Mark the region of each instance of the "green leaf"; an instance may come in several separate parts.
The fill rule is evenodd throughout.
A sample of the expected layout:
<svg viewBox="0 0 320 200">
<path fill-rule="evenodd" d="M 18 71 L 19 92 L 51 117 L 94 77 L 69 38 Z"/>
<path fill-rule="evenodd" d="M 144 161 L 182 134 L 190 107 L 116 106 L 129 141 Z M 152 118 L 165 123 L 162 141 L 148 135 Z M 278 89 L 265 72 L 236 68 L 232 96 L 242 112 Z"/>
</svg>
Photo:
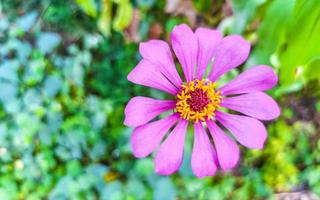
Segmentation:
<svg viewBox="0 0 320 200">
<path fill-rule="evenodd" d="M 233 26 L 231 32 L 234 33 L 241 34 L 244 30 L 249 21 L 253 18 L 256 12 L 256 10 L 258 7 L 266 2 L 266 0 L 245 0 L 247 1 L 241 0 L 232 0 L 231 2 L 231 6 L 234 13 L 235 18 L 233 22 Z"/>
<path fill-rule="evenodd" d="M 92 17 L 96 17 L 97 15 L 97 10 L 96 6 L 94 2 L 94 0 L 76 0 L 76 2 L 86 14 Z"/>
<path fill-rule="evenodd" d="M 126 189 L 128 194 L 131 195 L 136 198 L 133 199 L 145 199 L 146 193 L 146 189 L 142 182 L 141 181 L 137 179 L 131 178 L 128 182 L 127 187 Z"/>
<path fill-rule="evenodd" d="M 27 31 L 35 24 L 38 14 L 36 11 L 32 11 L 32 12 L 26 14 L 22 16 L 17 19 L 16 23 L 18 27 L 22 28 L 22 30 L 26 32 Z"/>
<path fill-rule="evenodd" d="M 61 40 L 62 40 L 60 35 L 56 33 L 52 32 L 44 32 L 40 34 L 36 42 L 36 45 L 43 54 L 50 53 L 60 44 Z"/>
<path fill-rule="evenodd" d="M 133 16 L 133 8 L 131 4 L 128 0 L 123 0 L 119 1 L 116 2 L 118 2 L 118 6 L 115 18 L 113 22 L 113 29 L 116 31 L 122 31 L 129 26 Z"/>
<path fill-rule="evenodd" d="M 280 56 L 281 69 L 280 72 L 280 83 L 287 85 L 292 83 L 301 76 L 297 71 L 298 67 L 304 68 L 309 62 L 319 56 L 320 52 L 319 44 L 320 42 L 320 5 L 318 0 L 298 0 L 296 3 L 294 14 L 291 25 L 287 33 L 287 41 L 283 48 L 283 52 Z"/>
<path fill-rule="evenodd" d="M 154 190 L 153 199 L 156 200 L 168 200 L 175 199 L 176 197 L 176 189 L 171 180 L 169 177 L 160 177 L 158 181 L 156 183 Z"/>
<path fill-rule="evenodd" d="M 102 195 L 101 193 L 102 199 L 119 200 L 125 199 L 124 196 L 123 190 L 123 186 L 121 182 L 119 181 L 113 181 L 105 186 L 103 190 L 103 191 Z"/>
<path fill-rule="evenodd" d="M 291 16 L 294 9 L 294 0 L 275 0 L 270 5 L 267 10 L 264 19 L 261 24 L 258 30 L 258 42 L 255 47 L 247 63 L 248 67 L 249 66 L 260 64 L 270 64 L 270 58 L 273 53 L 279 48 L 279 44 L 283 43 L 285 39 L 285 32 L 289 22 Z"/>
<path fill-rule="evenodd" d="M 314 59 L 308 64 L 303 68 L 302 76 L 304 81 L 306 82 L 317 79 L 320 80 L 320 57 L 318 57 Z"/>
<path fill-rule="evenodd" d="M 101 12 L 98 21 L 98 27 L 101 32 L 106 36 L 108 36 L 110 35 L 111 23 L 112 5 L 111 0 L 101 0 Z"/>
</svg>

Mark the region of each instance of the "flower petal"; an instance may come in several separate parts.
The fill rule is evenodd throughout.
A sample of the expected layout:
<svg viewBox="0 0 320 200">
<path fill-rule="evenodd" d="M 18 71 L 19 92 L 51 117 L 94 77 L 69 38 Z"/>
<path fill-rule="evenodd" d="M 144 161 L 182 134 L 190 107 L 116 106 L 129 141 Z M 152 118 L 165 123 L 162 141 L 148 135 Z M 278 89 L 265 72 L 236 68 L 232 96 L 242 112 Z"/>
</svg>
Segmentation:
<svg viewBox="0 0 320 200">
<path fill-rule="evenodd" d="M 132 147 L 134 156 L 140 158 L 148 156 L 159 144 L 165 135 L 172 126 L 176 123 L 179 118 L 179 114 L 173 113 L 175 114 L 170 115 L 163 119 L 143 125 L 136 128 L 134 130 L 130 140 Z"/>
<path fill-rule="evenodd" d="M 170 50 L 169 45 L 165 42 L 161 40 L 151 40 L 149 41 L 140 43 L 139 48 L 139 50 L 143 58 L 146 59 L 158 67 L 162 74 L 170 80 L 176 87 L 180 87 L 182 83 L 182 81 L 176 69 L 176 67 L 173 60 L 172 54 Z"/>
<path fill-rule="evenodd" d="M 192 154 L 191 163 L 192 170 L 195 175 L 199 178 L 201 178 L 207 176 L 213 176 L 215 173 L 217 169 L 217 165 L 215 159 L 215 152 L 213 147 L 208 137 L 206 132 L 201 123 L 201 122 L 194 124 L 195 133 L 194 136 L 194 141 Z"/>
<path fill-rule="evenodd" d="M 149 61 L 145 59 L 142 59 L 138 64 L 129 74 L 127 78 L 131 82 L 145 86 L 146 86 L 164 91 L 169 93 L 175 95 L 178 93 L 178 88 L 173 85 L 173 84 L 169 82 L 167 78 L 163 76 L 163 74 L 159 71 L 158 67 Z"/>
<path fill-rule="evenodd" d="M 205 28 L 200 28 L 196 29 L 195 34 L 197 36 L 199 45 L 198 51 L 197 64 L 197 72 L 196 76 L 198 79 L 202 79 L 205 74 L 207 68 L 212 60 L 214 54 L 217 46 L 221 41 L 222 40 L 222 36 L 221 32 L 217 30 L 213 30 Z"/>
<path fill-rule="evenodd" d="M 176 101 L 172 100 L 159 100 L 151 98 L 138 96 L 133 98 L 128 102 L 128 103 L 125 109 L 125 117 L 124 124 L 127 126 L 134 127 L 142 125 L 153 119 L 153 118 L 166 111 L 175 108 Z"/>
<path fill-rule="evenodd" d="M 264 143 L 267 137 L 267 133 L 265 128 L 263 124 L 259 120 L 249 117 L 243 116 L 224 113 L 217 111 L 216 112 L 216 119 L 233 134 L 238 141 L 244 146 L 255 149 L 262 149 L 264 145 Z"/>
<path fill-rule="evenodd" d="M 239 148 L 236 142 L 228 135 L 221 130 L 212 120 L 208 120 L 207 122 L 208 128 L 214 141 L 215 146 L 219 163 L 222 169 L 224 170 L 228 170 L 233 168 L 237 163 L 239 159 L 240 154 L 239 152 Z"/>
<path fill-rule="evenodd" d="M 181 65 L 187 81 L 191 81 L 194 77 L 194 70 L 196 65 L 197 59 L 198 45 L 198 41 L 196 36 L 193 32 L 187 25 L 183 24 L 174 27 L 171 33 L 171 41 L 173 49 Z"/>
<path fill-rule="evenodd" d="M 242 64 L 247 58 L 249 54 L 250 50 L 250 43 L 243 39 L 241 36 L 237 35 L 231 35 L 222 39 L 221 43 L 218 45 L 214 56 L 213 66 L 211 71 L 208 77 L 211 81 L 215 82 L 220 76 L 232 69 Z"/>
<path fill-rule="evenodd" d="M 154 162 L 155 164 L 155 169 L 156 173 L 163 175 L 168 175 L 173 173 L 178 170 L 182 162 L 183 158 L 183 153 L 185 140 L 186 130 L 188 125 L 188 121 L 184 120 L 181 120 L 174 129 L 160 146 L 160 147 L 156 154 Z"/>
<path fill-rule="evenodd" d="M 233 97 L 225 98 L 223 98 L 221 104 L 220 102 L 220 106 L 237 111 L 249 116 L 262 120 L 271 120 L 277 118 L 280 114 L 280 110 L 277 104 L 271 97 L 266 94 L 262 92 L 253 92 L 255 93 L 250 93 Z"/>
<path fill-rule="evenodd" d="M 228 95 L 237 94 L 248 93 L 256 91 L 262 91 L 267 90 L 275 86 L 278 80 L 278 78 L 274 71 L 271 67 L 262 65 L 261 65 L 250 68 L 239 75 L 234 79 L 219 89 L 221 91 L 222 95 Z"/>
</svg>

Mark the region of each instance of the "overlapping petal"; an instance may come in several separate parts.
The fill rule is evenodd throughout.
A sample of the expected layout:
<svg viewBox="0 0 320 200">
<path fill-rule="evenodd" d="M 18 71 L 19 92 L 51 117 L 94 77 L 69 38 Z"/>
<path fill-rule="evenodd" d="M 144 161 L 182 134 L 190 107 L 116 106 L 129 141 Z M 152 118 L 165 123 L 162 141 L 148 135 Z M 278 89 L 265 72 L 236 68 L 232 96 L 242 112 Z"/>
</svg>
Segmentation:
<svg viewBox="0 0 320 200">
<path fill-rule="evenodd" d="M 236 142 L 229 136 L 220 129 L 212 120 L 208 120 L 207 122 L 208 128 L 214 141 L 215 146 L 220 167 L 224 170 L 228 170 L 233 168 L 237 163 L 239 159 L 240 154 L 239 152 L 239 148 Z"/>
<path fill-rule="evenodd" d="M 164 112 L 175 108 L 175 103 L 177 103 L 173 100 L 159 100 L 147 97 L 144 97 L 138 96 L 133 98 L 128 102 L 128 103 L 125 109 L 125 117 L 124 124 L 130 127 L 136 127 L 144 124 L 148 122 L 157 116 Z"/>
<path fill-rule="evenodd" d="M 262 91 L 270 89 L 276 85 L 278 80 L 277 76 L 272 68 L 268 66 L 263 65 L 259 65 L 251 68 L 245 71 L 239 75 L 234 79 L 219 89 L 221 91 L 222 95 L 226 95 L 239 94 L 248 93 L 258 91 Z"/>
<path fill-rule="evenodd" d="M 196 29 L 195 33 L 196 37 L 197 35 L 199 48 L 198 49 L 197 65 L 196 72 L 196 76 L 198 79 L 202 79 L 205 74 L 206 70 L 211 62 L 215 52 L 217 45 L 221 42 L 222 38 L 222 36 L 221 31 L 204 28 L 199 28 L 197 29 Z"/>
<path fill-rule="evenodd" d="M 218 45 L 215 53 L 214 56 L 213 66 L 210 73 L 209 74 L 208 78 L 214 82 L 222 75 L 232 69 L 242 64 L 247 58 L 249 54 L 250 50 L 250 43 L 243 39 L 241 36 L 237 35 L 231 35 L 222 39 L 221 43 Z"/>
<path fill-rule="evenodd" d="M 171 41 L 173 49 L 180 63 L 184 73 L 187 81 L 191 81 L 194 77 L 194 72 L 197 61 L 198 47 L 198 40 L 196 36 L 193 32 L 187 25 L 183 24 L 175 26 L 171 33 Z"/>
<path fill-rule="evenodd" d="M 143 125 L 136 128 L 134 130 L 132 134 L 130 142 L 131 142 L 132 147 L 134 156 L 140 158 L 145 157 L 152 153 L 154 150 L 159 144 L 165 135 L 172 126 L 176 123 L 179 118 L 179 114 L 174 113 L 174 114 L 167 116 L 167 117 L 160 120 Z"/>
<path fill-rule="evenodd" d="M 176 69 L 170 49 L 169 45 L 165 42 L 160 40 L 151 40 L 149 41 L 140 43 L 139 50 L 143 58 L 149 61 L 158 67 L 159 71 L 173 83 L 176 87 L 180 87 L 182 81 Z"/>
<path fill-rule="evenodd" d="M 236 140 L 241 144 L 249 148 L 259 149 L 263 148 L 267 135 L 265 127 L 259 120 L 270 120 L 280 116 L 280 110 L 276 102 L 269 96 L 261 91 L 272 88 L 277 82 L 277 76 L 271 67 L 260 65 L 247 70 L 218 90 L 221 92 L 222 100 L 219 105 L 225 108 L 239 112 L 248 116 L 230 114 L 215 110 L 215 118 L 218 122 L 219 126 L 212 120 L 205 121 L 215 144 L 212 144 L 201 122 L 194 123 L 194 140 L 191 161 L 191 167 L 194 174 L 199 178 L 214 175 L 219 163 L 223 170 L 232 169 L 238 163 L 240 152 Z M 222 34 L 218 31 L 205 28 L 198 28 L 194 33 L 186 24 L 175 26 L 171 34 L 171 43 L 176 56 L 180 63 L 188 86 L 184 85 L 183 81 L 178 74 L 170 48 L 166 42 L 159 40 L 152 40 L 141 43 L 139 49 L 143 59 L 139 63 L 128 76 L 128 80 L 135 83 L 164 91 L 176 96 L 181 88 L 188 87 L 192 89 L 194 81 L 202 81 L 210 63 L 214 63 L 208 77 L 213 83 L 223 74 L 240 65 L 248 58 L 251 44 L 238 35 L 233 35 L 222 38 Z M 125 108 L 125 125 L 135 127 L 130 141 L 132 146 L 134 156 L 139 158 L 147 156 L 153 152 L 163 139 L 168 131 L 177 123 L 175 127 L 160 146 L 156 154 L 154 162 L 156 174 L 168 175 L 177 171 L 182 163 L 185 139 L 188 122 L 180 116 L 180 110 L 163 119 L 148 123 L 152 119 L 164 112 L 175 108 L 177 100 L 159 100 L 146 97 L 133 97 Z M 231 132 L 235 140 L 220 128 L 220 124 Z M 195 97 L 196 104 L 204 98 L 202 93 Z M 190 112 L 196 109 L 190 106 Z"/>
<path fill-rule="evenodd" d="M 177 171 L 179 168 L 182 162 L 183 158 L 183 153 L 185 140 L 186 130 L 188 125 L 188 121 L 182 119 L 173 130 L 165 140 L 160 146 L 160 147 L 156 154 L 154 162 L 155 164 L 155 169 L 156 173 L 164 175 L 168 175 L 173 173 Z"/>
<path fill-rule="evenodd" d="M 271 97 L 266 94 L 262 92 L 252 92 L 254 93 L 250 93 L 232 97 L 227 98 L 223 98 L 222 103 L 221 101 L 220 106 L 237 111 L 249 116 L 262 120 L 271 120 L 277 118 L 280 114 L 280 110 L 277 104 Z"/>
<path fill-rule="evenodd" d="M 250 117 L 231 114 L 224 113 L 217 110 L 216 115 L 216 119 L 234 135 L 238 142 L 245 146 L 249 148 L 258 149 L 262 149 L 264 145 L 265 141 L 267 137 L 267 133 L 263 123 L 256 119 Z"/>
<path fill-rule="evenodd" d="M 199 178 L 202 178 L 206 176 L 213 176 L 215 173 L 217 169 L 216 157 L 216 153 L 210 141 L 204 128 L 201 123 L 201 122 L 194 124 L 194 141 L 192 154 L 191 163 L 192 170 L 195 175 Z"/>
<path fill-rule="evenodd" d="M 145 59 L 142 59 L 138 64 L 129 74 L 127 78 L 131 82 L 145 86 L 146 86 L 164 91 L 169 93 L 175 96 L 178 92 L 178 88 L 173 85 L 159 70 L 158 67 L 149 61 Z"/>
</svg>

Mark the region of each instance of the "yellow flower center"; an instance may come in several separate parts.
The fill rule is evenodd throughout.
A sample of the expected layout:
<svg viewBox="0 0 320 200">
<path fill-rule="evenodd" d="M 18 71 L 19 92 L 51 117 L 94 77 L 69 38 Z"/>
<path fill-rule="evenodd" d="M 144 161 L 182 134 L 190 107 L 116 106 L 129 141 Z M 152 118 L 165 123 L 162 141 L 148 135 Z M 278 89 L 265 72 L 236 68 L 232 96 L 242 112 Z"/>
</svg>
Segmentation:
<svg viewBox="0 0 320 200">
<path fill-rule="evenodd" d="M 183 118 L 190 121 L 196 122 L 200 121 L 204 121 L 207 119 L 211 119 L 215 114 L 215 110 L 219 108 L 219 104 L 221 99 L 220 92 L 215 90 L 215 84 L 209 80 L 200 80 L 196 79 L 187 83 L 183 83 L 179 92 L 176 97 L 177 101 L 176 106 L 176 110 L 181 116 Z"/>
</svg>

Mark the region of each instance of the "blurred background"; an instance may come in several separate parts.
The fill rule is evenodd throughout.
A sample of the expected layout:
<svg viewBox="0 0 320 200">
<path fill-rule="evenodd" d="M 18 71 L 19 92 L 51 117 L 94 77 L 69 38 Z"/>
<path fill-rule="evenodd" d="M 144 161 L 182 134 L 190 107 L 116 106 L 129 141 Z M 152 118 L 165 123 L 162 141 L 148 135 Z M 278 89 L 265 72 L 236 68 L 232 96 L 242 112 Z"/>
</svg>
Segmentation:
<svg viewBox="0 0 320 200">
<path fill-rule="evenodd" d="M 158 200 L 187 199 L 279 199 L 286 193 L 306 191 L 309 197 L 317 199 L 315 195 L 320 195 L 320 6 L 319 0 L 180 0 L 41 0 L 0 0 L 0 200 L 20 199 L 37 200 L 92 199 L 129 200 L 152 199 Z M 193 137 L 191 130 L 188 135 L 184 162 L 179 172 L 168 177 L 154 175 L 152 156 L 144 159 L 136 159 L 132 156 L 129 141 L 132 130 L 123 125 L 125 104 L 135 95 L 165 98 L 163 93 L 133 84 L 126 80 L 127 75 L 139 61 L 138 42 L 156 38 L 168 40 L 170 32 L 175 24 L 186 23 L 195 28 L 201 26 L 216 28 L 227 34 L 240 34 L 252 43 L 252 50 L 248 62 L 224 76 L 226 82 L 248 67 L 258 64 L 271 65 L 279 75 L 279 85 L 269 92 L 279 103 L 283 112 L 280 118 L 267 124 L 269 136 L 264 151 L 242 149 L 241 161 L 235 170 L 225 173 L 220 172 L 213 177 L 198 179 L 193 176 L 190 166 L 190 156 Z"/>
</svg>

